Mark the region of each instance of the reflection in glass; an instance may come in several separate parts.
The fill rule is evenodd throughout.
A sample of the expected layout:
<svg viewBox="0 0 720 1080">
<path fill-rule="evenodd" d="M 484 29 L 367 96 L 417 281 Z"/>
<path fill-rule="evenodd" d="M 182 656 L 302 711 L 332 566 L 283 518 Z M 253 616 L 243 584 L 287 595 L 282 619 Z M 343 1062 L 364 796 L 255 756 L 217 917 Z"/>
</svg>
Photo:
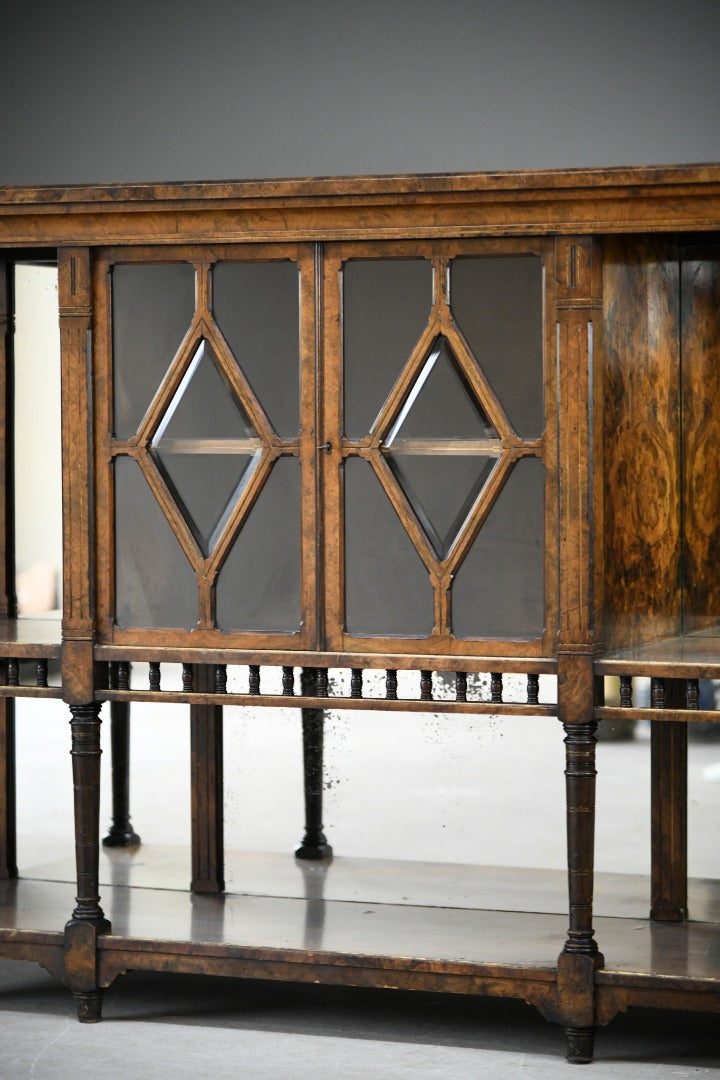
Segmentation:
<svg viewBox="0 0 720 1080">
<path fill-rule="evenodd" d="M 154 448 L 171 440 L 204 439 L 235 439 L 245 437 L 256 437 L 256 433 L 244 409 L 226 380 L 210 342 L 202 339 L 186 372 L 160 423 L 152 442 Z"/>
<path fill-rule="evenodd" d="M 348 438 L 359 438 L 367 434 L 406 362 L 426 327 L 432 304 L 432 265 L 424 260 L 384 260 L 348 260 L 343 268 L 344 404 L 344 428 Z"/>
<path fill-rule="evenodd" d="M 186 263 L 145 265 L 141 264 L 115 265 L 112 270 L 114 432 L 118 439 L 128 438 L 136 432 L 191 323 L 195 307 L 195 275 L 192 266 Z"/>
<path fill-rule="evenodd" d="M 470 387 L 446 338 L 440 334 L 433 344 L 426 360 L 385 442 L 388 447 L 400 438 L 451 439 L 497 437 L 497 433 Z"/>
<path fill-rule="evenodd" d="M 495 464 L 501 448 L 497 433 L 466 379 L 446 338 L 441 334 L 434 343 L 382 447 L 390 466 L 440 559 L 447 555 Z"/>
<path fill-rule="evenodd" d="M 60 332 L 58 322 L 58 275 L 56 266 L 15 264 L 13 285 L 15 318 L 12 409 L 14 421 L 12 425 L 14 483 L 11 488 L 14 516 L 16 572 L 15 589 L 19 616 L 36 615 L 49 611 L 56 613 L 62 606 L 62 525 Z"/>
<path fill-rule="evenodd" d="M 198 544 L 206 556 L 212 552 L 260 458 L 261 444 L 247 414 L 228 383 L 209 342 L 202 340 L 152 439 L 151 452 Z"/>
<path fill-rule="evenodd" d="M 156 627 L 192 629 L 197 623 L 198 609 L 198 594 L 195 576 L 177 540 L 135 461 L 120 455 L 114 462 L 115 511 L 115 621 L 119 627 Z"/>
<path fill-rule="evenodd" d="M 486 455 L 465 456 L 457 454 L 418 454 L 397 452 L 386 455 L 390 466 L 440 559 L 445 558 L 497 462 L 497 457 Z"/>
<path fill-rule="evenodd" d="M 283 438 L 293 438 L 299 433 L 299 271 L 295 262 L 278 262 L 218 263 L 213 272 L 213 308 L 215 317 L 236 359 L 275 430 Z"/>
<path fill-rule="evenodd" d="M 284 456 L 277 459 L 218 576 L 216 599 L 217 626 L 224 631 L 298 632 L 301 627 L 301 545 L 300 466 L 296 457 Z"/>
<path fill-rule="evenodd" d="M 433 633 L 433 592 L 427 572 L 369 463 L 358 457 L 348 457 L 345 463 L 345 582 L 346 628 L 349 634 L 424 637 Z"/>
<path fill-rule="evenodd" d="M 460 638 L 537 638 L 544 629 L 544 490 L 545 470 L 538 458 L 522 458 L 516 463 L 479 533 L 469 553 L 456 574 L 452 591 L 452 611 L 453 633 Z"/>
<path fill-rule="evenodd" d="M 543 336 L 543 270 L 541 258 L 534 255 L 495 257 L 458 257 L 451 263 L 451 306 L 455 317 L 477 361 L 493 388 L 510 421 L 519 435 L 528 438 L 539 437 L 544 429 Z"/>
<path fill-rule="evenodd" d="M 202 552 L 207 556 L 213 551 L 259 460 L 260 454 L 169 453 L 155 454 L 160 470 L 188 524 Z"/>
</svg>

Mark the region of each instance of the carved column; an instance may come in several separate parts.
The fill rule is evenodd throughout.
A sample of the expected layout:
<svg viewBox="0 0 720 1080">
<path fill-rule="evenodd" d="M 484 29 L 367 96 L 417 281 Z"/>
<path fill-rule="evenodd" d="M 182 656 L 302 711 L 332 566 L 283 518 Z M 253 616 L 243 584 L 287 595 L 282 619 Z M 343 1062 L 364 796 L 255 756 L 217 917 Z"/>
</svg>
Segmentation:
<svg viewBox="0 0 720 1080">
<path fill-rule="evenodd" d="M 0 562 L 0 618 L 15 616 L 14 577 L 14 533 L 13 460 L 14 441 L 12 405 L 13 335 L 12 266 L 0 259 L 0 429 L 2 441 L 3 460 L 0 469 L 0 543 L 3 547 Z M 15 731 L 14 699 L 4 696 L 0 701 L 0 879 L 17 878 L 16 847 Z"/>
<path fill-rule="evenodd" d="M 324 712 L 320 709 L 302 708 L 302 715 L 305 816 L 305 832 L 302 840 L 295 850 L 296 857 L 302 859 L 316 859 L 329 858 L 332 854 L 332 847 L 328 843 L 323 830 L 323 766 Z M 303 696 L 315 696 L 317 692 L 317 671 L 313 668 L 303 668 L 301 675 L 301 692 Z"/>
<path fill-rule="evenodd" d="M 91 382 L 91 342 L 92 308 L 91 264 L 89 249 L 69 248 L 58 251 L 58 275 L 61 349 L 63 481 L 63 579 L 62 668 L 63 698 L 71 710 L 72 753 L 74 784 L 77 905 L 65 929 L 64 980 L 77 996 L 79 1020 L 89 1023 L 100 1019 L 101 1001 L 97 970 L 97 937 L 111 928 L 99 904 L 98 884 L 99 868 L 100 705 L 95 702 L 94 653 L 94 550 L 91 507 L 93 496 Z"/>
<path fill-rule="evenodd" d="M 192 891 L 198 893 L 220 893 L 224 891 L 224 845 L 223 711 L 220 705 L 191 705 L 191 807 Z M 215 668 L 207 665 L 195 665 L 193 669 L 193 683 L 196 692 L 215 692 Z"/>
<path fill-rule="evenodd" d="M 99 822 L 100 800 L 100 706 L 95 704 L 71 706 L 72 765 L 73 769 L 77 887 L 76 906 L 65 928 L 64 963 L 64 981 L 74 993 L 78 1003 L 78 1017 L 83 1023 L 100 1020 L 102 993 L 98 985 L 97 936 L 111 930 L 100 905 L 99 886 Z"/>
<path fill-rule="evenodd" d="M 90 255 L 86 248 L 59 250 L 58 271 L 61 347 L 62 405 L 62 450 L 64 462 L 73 464 L 72 468 L 63 468 L 63 625 L 62 678 L 64 700 L 70 704 L 85 704 L 93 701 L 95 688 L 93 659 L 94 619 L 93 537 L 90 507 L 92 497 L 91 352 L 92 301 Z"/>
<path fill-rule="evenodd" d="M 595 805 L 595 744 L 593 656 L 596 614 L 600 604 L 599 560 L 595 558 L 600 528 L 601 503 L 595 471 L 600 424 L 593 411 L 598 400 L 592 356 L 598 344 L 601 309 L 601 259 L 598 244 L 588 237 L 564 237 L 556 242 L 559 478 L 559 558 L 558 709 L 565 733 L 569 922 L 567 940 L 558 961 L 558 1008 L 568 1039 L 568 1061 L 585 1062 L 592 1058 L 595 1021 L 594 971 L 604 962 L 596 944 L 592 923 Z"/>
</svg>

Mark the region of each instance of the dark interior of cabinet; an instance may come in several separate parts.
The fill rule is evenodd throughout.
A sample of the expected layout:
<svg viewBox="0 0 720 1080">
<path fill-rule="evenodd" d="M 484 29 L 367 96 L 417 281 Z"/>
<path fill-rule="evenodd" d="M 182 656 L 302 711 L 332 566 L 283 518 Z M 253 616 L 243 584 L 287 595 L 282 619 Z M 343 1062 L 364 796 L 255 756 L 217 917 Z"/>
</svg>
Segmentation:
<svg viewBox="0 0 720 1080">
<path fill-rule="evenodd" d="M 604 393 L 605 643 L 609 649 L 627 648 L 657 639 L 699 633 L 720 636 L 720 565 L 718 561 L 720 490 L 720 237 L 715 234 L 695 237 L 616 237 L 606 240 L 604 270 Z"/>
</svg>

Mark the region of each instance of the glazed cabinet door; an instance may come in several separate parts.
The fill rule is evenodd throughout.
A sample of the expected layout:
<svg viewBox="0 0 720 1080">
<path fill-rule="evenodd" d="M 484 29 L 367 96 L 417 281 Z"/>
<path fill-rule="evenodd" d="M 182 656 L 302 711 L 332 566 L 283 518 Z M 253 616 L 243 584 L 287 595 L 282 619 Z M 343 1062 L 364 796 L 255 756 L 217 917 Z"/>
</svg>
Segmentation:
<svg viewBox="0 0 720 1080">
<path fill-rule="evenodd" d="M 555 501 L 556 461 L 552 247 L 545 240 L 332 245 L 325 255 L 324 456 L 326 643 L 334 649 L 466 655 L 475 653 L 540 655 L 552 650 L 556 621 Z"/>
<path fill-rule="evenodd" d="M 104 250 L 96 261 L 96 443 L 99 628 L 105 642 L 218 645 L 218 636 L 233 646 L 315 647 L 316 641 L 316 569 L 314 253 L 310 246 L 257 246 L 221 248 Z"/>
</svg>

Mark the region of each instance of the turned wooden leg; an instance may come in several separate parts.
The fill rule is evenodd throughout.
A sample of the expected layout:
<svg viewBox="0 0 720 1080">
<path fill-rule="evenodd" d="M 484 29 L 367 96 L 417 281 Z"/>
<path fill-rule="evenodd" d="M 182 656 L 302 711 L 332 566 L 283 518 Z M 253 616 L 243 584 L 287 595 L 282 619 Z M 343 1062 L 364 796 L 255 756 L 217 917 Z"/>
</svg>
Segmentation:
<svg viewBox="0 0 720 1080">
<path fill-rule="evenodd" d="M 687 916 L 687 725 L 682 722 L 658 721 L 651 725 L 651 905 L 650 918 L 659 921 L 683 921 Z M 652 679 L 652 702 L 659 707 L 685 708 L 685 683 L 681 680 Z"/>
<path fill-rule="evenodd" d="M 64 951 L 64 981 L 75 995 L 78 1006 L 78 1019 L 82 1022 L 94 1022 L 100 1019 L 102 991 L 98 984 L 97 937 L 111 930 L 100 905 L 99 886 L 99 822 L 100 800 L 100 706 L 94 703 L 86 705 L 71 705 L 72 762 L 74 787 L 75 841 L 77 884 L 76 906 L 65 928 Z"/>
<path fill-rule="evenodd" d="M 191 890 L 197 893 L 222 893 L 225 888 L 224 876 L 223 737 L 223 711 L 220 705 L 191 705 L 191 827 L 192 873 Z M 193 665 L 193 688 L 199 692 L 216 692 L 215 667 L 203 665 Z"/>
<path fill-rule="evenodd" d="M 2 698 L 0 702 L 0 880 L 17 879 L 16 836 L 15 723 L 14 702 L 13 698 Z"/>
<path fill-rule="evenodd" d="M 127 701 L 111 702 L 111 731 L 110 735 L 112 768 L 112 820 L 108 833 L 103 840 L 103 846 L 114 848 L 124 848 L 140 846 L 140 837 L 131 826 L 129 804 L 130 774 L 130 706 Z"/>
<path fill-rule="evenodd" d="M 332 847 L 328 843 L 323 830 L 323 750 L 324 714 L 321 709 L 303 708 L 302 715 L 304 781 L 305 822 L 305 832 L 302 840 L 295 850 L 296 857 L 302 859 L 320 859 L 332 857 Z M 302 668 L 301 685 L 303 696 L 316 696 L 318 687 L 317 671 L 313 668 Z"/>
<path fill-rule="evenodd" d="M 567 1059 L 574 1063 L 586 1063 L 592 1059 L 595 1022 L 595 972 L 604 962 L 595 939 L 592 922 L 593 901 L 596 768 L 595 764 L 596 732 L 597 725 L 593 718 L 595 694 L 601 692 L 592 677 L 592 668 L 586 656 L 571 656 L 560 659 L 559 709 L 565 733 L 566 763 L 566 794 L 569 924 L 567 938 L 558 962 L 558 1003 L 567 1038 Z"/>
</svg>

